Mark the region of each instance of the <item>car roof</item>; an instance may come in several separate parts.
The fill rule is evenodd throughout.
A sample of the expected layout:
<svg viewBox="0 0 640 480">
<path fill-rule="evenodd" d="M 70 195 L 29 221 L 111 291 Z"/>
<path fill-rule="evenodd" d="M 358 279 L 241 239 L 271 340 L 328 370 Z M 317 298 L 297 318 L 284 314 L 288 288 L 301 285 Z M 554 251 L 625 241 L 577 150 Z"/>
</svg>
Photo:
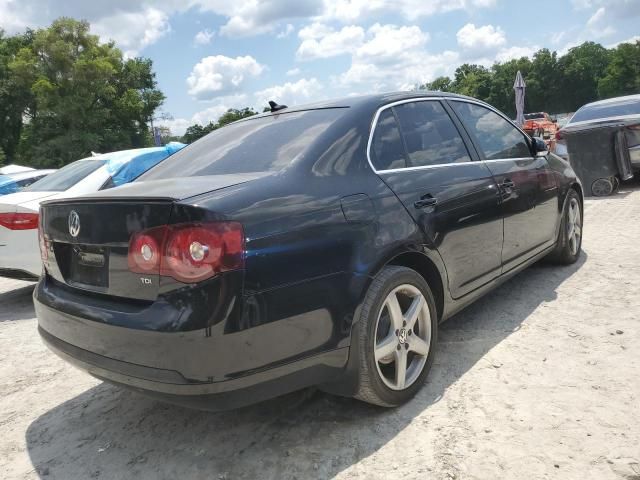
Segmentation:
<svg viewBox="0 0 640 480">
<path fill-rule="evenodd" d="M 484 103 L 474 98 L 452 93 L 436 91 L 418 90 L 420 91 L 403 91 L 362 95 L 355 95 L 346 97 L 287 107 L 286 109 L 275 112 L 267 112 L 247 118 L 246 120 L 261 117 L 293 112 L 322 109 L 339 108 L 367 107 L 376 108 L 381 105 L 398 101 L 419 98 L 438 98 L 443 97 L 464 99 Z"/>
</svg>

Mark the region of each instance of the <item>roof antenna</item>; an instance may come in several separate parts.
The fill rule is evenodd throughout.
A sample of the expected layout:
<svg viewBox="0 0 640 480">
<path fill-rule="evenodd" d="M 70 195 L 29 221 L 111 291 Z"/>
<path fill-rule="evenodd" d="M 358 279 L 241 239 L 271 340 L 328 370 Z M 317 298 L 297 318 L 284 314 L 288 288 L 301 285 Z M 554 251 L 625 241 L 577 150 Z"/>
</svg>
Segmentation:
<svg viewBox="0 0 640 480">
<path fill-rule="evenodd" d="M 270 111 L 273 113 L 287 108 L 287 105 L 280 105 L 278 104 L 274 101 L 270 100 L 268 103 L 270 107 Z"/>
</svg>

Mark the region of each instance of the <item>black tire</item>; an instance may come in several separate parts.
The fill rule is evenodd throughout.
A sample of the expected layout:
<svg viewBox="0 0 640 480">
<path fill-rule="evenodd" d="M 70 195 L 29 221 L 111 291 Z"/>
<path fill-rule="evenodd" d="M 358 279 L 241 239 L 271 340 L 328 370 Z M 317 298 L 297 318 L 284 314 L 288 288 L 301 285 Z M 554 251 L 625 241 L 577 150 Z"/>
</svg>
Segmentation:
<svg viewBox="0 0 640 480">
<path fill-rule="evenodd" d="M 580 196 L 574 189 L 570 189 L 565 200 L 561 223 L 556 247 L 549 257 L 549 260 L 555 263 L 563 265 L 569 265 L 575 263 L 579 258 L 581 254 L 583 215 L 583 205 Z M 569 236 L 570 230 L 568 226 L 570 214 L 569 216 L 570 205 L 575 200 L 579 206 L 580 224 L 581 232 L 576 251 L 572 251 L 571 242 Z"/>
<path fill-rule="evenodd" d="M 422 386 L 432 365 L 437 341 L 437 332 L 438 318 L 433 295 L 429 286 L 422 276 L 412 269 L 398 266 L 388 266 L 381 271 L 373 281 L 367 292 L 359 320 L 360 324 L 359 333 L 357 340 L 359 342 L 358 389 L 354 397 L 363 401 L 380 406 L 389 407 L 396 407 L 410 400 Z M 429 311 L 429 319 L 424 319 L 424 325 L 430 324 L 430 339 L 428 351 L 422 370 L 414 381 L 404 389 L 396 390 L 388 387 L 381 377 L 374 353 L 378 320 L 379 316 L 383 310 L 386 299 L 393 291 L 403 285 L 409 285 L 419 290 L 424 299 Z M 406 355 L 415 355 L 413 359 L 419 359 L 421 364 L 424 357 L 410 352 Z M 409 344 L 412 335 L 417 335 L 413 331 L 405 338 Z"/>
</svg>

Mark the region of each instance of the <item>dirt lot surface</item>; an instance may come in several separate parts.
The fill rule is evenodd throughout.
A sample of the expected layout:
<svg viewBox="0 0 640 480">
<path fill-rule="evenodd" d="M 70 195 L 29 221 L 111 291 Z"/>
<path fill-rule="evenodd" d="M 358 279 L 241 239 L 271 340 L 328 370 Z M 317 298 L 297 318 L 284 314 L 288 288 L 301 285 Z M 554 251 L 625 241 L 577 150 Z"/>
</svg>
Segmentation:
<svg viewBox="0 0 640 480">
<path fill-rule="evenodd" d="M 427 385 L 412 402 L 397 410 L 381 410 L 354 401 L 321 394 L 297 394 L 238 411 L 216 414 L 192 411 L 168 405 L 101 383 L 63 363 L 43 346 L 37 334 L 31 298 L 32 284 L 0 280 L 0 477 L 6 479 L 126 479 L 255 478 L 266 479 L 351 478 L 374 479 L 640 479 L 640 190 L 635 189 L 607 199 L 586 201 L 584 255 L 579 263 L 570 267 L 533 266 L 442 326 L 436 361 Z"/>
</svg>

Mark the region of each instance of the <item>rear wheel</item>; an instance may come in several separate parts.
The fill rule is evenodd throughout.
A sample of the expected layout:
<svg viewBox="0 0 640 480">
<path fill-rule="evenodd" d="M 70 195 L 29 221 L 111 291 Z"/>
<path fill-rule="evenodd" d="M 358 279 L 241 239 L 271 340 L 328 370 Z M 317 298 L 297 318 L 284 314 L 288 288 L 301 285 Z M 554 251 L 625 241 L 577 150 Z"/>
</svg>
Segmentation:
<svg viewBox="0 0 640 480">
<path fill-rule="evenodd" d="M 359 388 L 355 397 L 369 403 L 389 407 L 397 406 L 407 401 L 420 389 L 431 367 L 437 335 L 437 315 L 433 295 L 426 281 L 415 271 L 405 267 L 388 266 L 374 280 L 367 293 L 360 319 L 362 323 L 359 332 L 359 348 L 361 353 L 359 361 Z"/>
<path fill-rule="evenodd" d="M 557 263 L 568 265 L 576 262 L 579 257 L 581 252 L 582 234 L 582 227 L 583 221 L 582 206 L 579 195 L 575 190 L 571 189 L 568 193 L 564 209 L 562 221 L 556 248 L 549 258 Z"/>
</svg>

